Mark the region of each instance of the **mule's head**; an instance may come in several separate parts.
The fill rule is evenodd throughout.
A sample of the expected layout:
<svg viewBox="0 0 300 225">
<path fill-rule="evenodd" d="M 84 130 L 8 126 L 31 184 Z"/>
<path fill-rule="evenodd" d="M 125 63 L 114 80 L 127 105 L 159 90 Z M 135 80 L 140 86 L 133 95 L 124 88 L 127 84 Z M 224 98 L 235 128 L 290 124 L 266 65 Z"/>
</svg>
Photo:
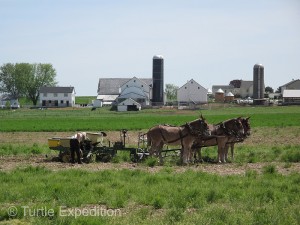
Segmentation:
<svg viewBox="0 0 300 225">
<path fill-rule="evenodd" d="M 201 114 L 201 118 L 188 123 L 187 124 L 192 134 L 203 136 L 205 136 L 210 135 L 209 130 L 208 124 L 202 116 Z"/>
<path fill-rule="evenodd" d="M 237 137 L 243 137 L 244 135 L 244 128 L 241 121 L 241 120 L 240 116 L 239 118 L 229 120 L 224 122 L 223 124 L 225 128 L 227 133 L 231 135 L 233 135 Z"/>
<path fill-rule="evenodd" d="M 244 129 L 244 135 L 245 137 L 250 136 L 251 132 L 250 121 L 249 122 L 250 117 L 246 117 L 248 118 L 242 118 L 241 121 L 242 124 Z"/>
</svg>

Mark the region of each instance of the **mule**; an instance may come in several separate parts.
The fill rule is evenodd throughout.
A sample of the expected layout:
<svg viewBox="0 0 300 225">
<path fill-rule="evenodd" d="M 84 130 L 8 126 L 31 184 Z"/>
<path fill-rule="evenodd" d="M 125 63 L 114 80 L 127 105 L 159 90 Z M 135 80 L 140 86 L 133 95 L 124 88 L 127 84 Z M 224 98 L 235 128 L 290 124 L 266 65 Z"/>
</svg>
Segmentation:
<svg viewBox="0 0 300 225">
<path fill-rule="evenodd" d="M 228 158 L 228 154 L 229 146 L 231 149 L 231 159 L 234 160 L 234 147 L 235 143 L 243 142 L 244 140 L 250 136 L 251 132 L 250 121 L 249 122 L 250 117 L 246 117 L 248 118 L 240 118 L 242 125 L 244 129 L 244 134 L 242 138 L 233 138 L 226 144 L 224 153 L 225 155 L 225 159 L 227 162 Z"/>
<path fill-rule="evenodd" d="M 161 152 L 164 145 L 181 145 L 181 159 L 182 163 L 187 164 L 190 157 L 191 152 L 191 148 L 196 138 L 200 138 L 209 135 L 208 125 L 202 115 L 201 118 L 196 120 L 192 121 L 180 126 L 164 125 L 157 125 L 149 129 L 147 133 L 147 145 L 149 150 L 150 156 L 156 154 L 159 158 L 160 163 L 163 163 L 162 155 Z"/>
<path fill-rule="evenodd" d="M 202 147 L 214 146 L 218 145 L 218 151 L 217 162 L 222 163 L 222 162 L 226 162 L 225 155 L 226 148 L 226 144 L 235 138 L 240 138 L 244 136 L 244 130 L 243 126 L 241 122 L 241 118 L 240 117 L 238 118 L 230 119 L 220 123 L 214 125 L 212 124 L 208 124 L 209 128 L 211 135 L 212 136 L 203 137 L 200 139 L 196 139 L 192 147 L 192 151 L 194 155 L 194 159 L 198 153 L 198 160 L 202 161 L 201 150 Z"/>
</svg>

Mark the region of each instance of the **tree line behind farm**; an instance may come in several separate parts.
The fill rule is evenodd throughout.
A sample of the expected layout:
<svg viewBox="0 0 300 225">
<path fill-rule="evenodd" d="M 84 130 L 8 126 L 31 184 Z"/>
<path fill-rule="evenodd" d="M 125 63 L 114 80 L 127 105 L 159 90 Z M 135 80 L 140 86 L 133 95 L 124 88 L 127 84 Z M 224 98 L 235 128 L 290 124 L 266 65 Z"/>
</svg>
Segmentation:
<svg viewBox="0 0 300 225">
<path fill-rule="evenodd" d="M 47 64 L 37 63 L 33 64 L 27 63 L 5 63 L 0 68 L 0 91 L 9 95 L 13 98 L 17 99 L 21 97 L 25 97 L 32 101 L 33 105 L 36 105 L 39 97 L 39 91 L 40 87 L 45 86 L 55 86 L 57 83 L 55 79 L 56 77 L 56 71 L 51 64 Z"/>
</svg>

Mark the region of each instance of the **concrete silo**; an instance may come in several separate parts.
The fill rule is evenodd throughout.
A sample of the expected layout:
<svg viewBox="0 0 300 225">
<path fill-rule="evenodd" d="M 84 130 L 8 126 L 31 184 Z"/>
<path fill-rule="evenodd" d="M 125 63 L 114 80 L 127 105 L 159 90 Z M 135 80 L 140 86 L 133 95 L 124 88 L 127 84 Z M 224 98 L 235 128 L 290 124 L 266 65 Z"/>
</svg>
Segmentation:
<svg viewBox="0 0 300 225">
<path fill-rule="evenodd" d="M 153 58 L 153 70 L 152 77 L 153 81 L 152 98 L 152 105 L 154 105 L 159 106 L 164 104 L 164 60 L 163 56 L 159 55 L 155 55 Z"/>
<path fill-rule="evenodd" d="M 253 99 L 263 99 L 264 97 L 264 86 L 265 88 L 264 81 L 264 66 L 261 64 L 255 64 L 253 68 Z"/>
</svg>

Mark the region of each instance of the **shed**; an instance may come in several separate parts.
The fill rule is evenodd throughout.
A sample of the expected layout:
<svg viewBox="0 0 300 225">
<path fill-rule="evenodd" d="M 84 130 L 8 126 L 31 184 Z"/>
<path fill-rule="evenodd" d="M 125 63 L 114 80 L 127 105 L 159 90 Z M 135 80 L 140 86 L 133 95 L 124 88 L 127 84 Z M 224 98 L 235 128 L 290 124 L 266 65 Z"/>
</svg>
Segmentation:
<svg viewBox="0 0 300 225">
<path fill-rule="evenodd" d="M 288 105 L 300 105 L 300 90 L 284 90 L 283 93 L 283 104 Z"/>
<path fill-rule="evenodd" d="M 15 98 L 9 95 L 3 94 L 5 95 L 0 95 L 0 108 L 4 108 L 9 107 L 12 109 L 15 109 L 20 108 L 20 103 L 19 105 L 18 99 Z"/>
<path fill-rule="evenodd" d="M 117 109 L 118 107 L 118 111 L 137 111 L 141 110 L 141 104 L 140 104 L 132 99 L 130 98 L 127 99 L 118 104 Z"/>
</svg>

